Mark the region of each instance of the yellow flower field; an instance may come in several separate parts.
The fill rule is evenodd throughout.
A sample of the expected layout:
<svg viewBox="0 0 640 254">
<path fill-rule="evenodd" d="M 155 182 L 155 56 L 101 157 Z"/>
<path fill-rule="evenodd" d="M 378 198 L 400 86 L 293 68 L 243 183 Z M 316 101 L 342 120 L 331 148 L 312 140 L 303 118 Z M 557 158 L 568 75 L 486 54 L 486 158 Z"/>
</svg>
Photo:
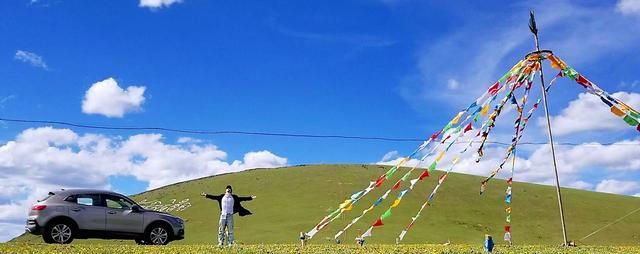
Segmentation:
<svg viewBox="0 0 640 254">
<path fill-rule="evenodd" d="M 96 245 L 85 244 L 65 245 L 27 244 L 21 243 L 11 243 L 7 244 L 0 244 L 0 253 L 6 254 L 13 253 L 79 253 L 83 254 L 94 253 L 208 253 L 308 253 L 406 253 L 441 253 L 445 254 L 484 253 L 481 245 L 453 245 L 447 246 L 426 244 L 404 245 L 366 245 L 362 248 L 352 245 L 335 245 L 313 244 L 301 248 L 297 245 L 277 244 L 255 245 L 238 245 L 231 248 L 220 248 L 214 245 L 184 245 L 150 246 L 100 244 Z M 640 246 L 585 246 L 565 248 L 559 247 L 535 245 L 531 246 L 499 246 L 494 249 L 494 253 L 537 253 L 541 254 L 574 253 L 640 253 Z"/>
</svg>

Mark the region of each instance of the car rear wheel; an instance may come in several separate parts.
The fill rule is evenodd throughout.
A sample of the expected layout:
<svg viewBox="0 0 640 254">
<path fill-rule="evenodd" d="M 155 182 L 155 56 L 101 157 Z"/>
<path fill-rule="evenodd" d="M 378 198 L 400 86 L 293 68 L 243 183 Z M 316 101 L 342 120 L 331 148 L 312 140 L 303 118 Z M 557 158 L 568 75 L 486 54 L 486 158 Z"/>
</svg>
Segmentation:
<svg viewBox="0 0 640 254">
<path fill-rule="evenodd" d="M 149 244 L 158 245 L 165 245 L 169 243 L 170 239 L 169 233 L 169 229 L 165 226 L 161 224 L 156 224 L 152 226 L 147 230 L 147 232 L 145 241 Z"/>
<path fill-rule="evenodd" d="M 43 235 L 43 240 L 47 243 L 68 244 L 72 242 L 75 236 L 75 232 L 74 228 L 72 224 L 64 221 L 54 222 L 47 226 Z"/>
</svg>

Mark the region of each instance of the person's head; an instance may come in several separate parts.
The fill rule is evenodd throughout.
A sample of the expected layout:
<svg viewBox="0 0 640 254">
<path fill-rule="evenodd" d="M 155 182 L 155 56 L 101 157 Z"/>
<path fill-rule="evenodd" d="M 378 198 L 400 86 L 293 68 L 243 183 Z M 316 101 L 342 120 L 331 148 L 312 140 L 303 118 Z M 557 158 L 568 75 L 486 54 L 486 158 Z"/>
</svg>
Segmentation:
<svg viewBox="0 0 640 254">
<path fill-rule="evenodd" d="M 492 240 L 492 236 L 487 234 L 486 236 L 485 234 L 486 239 L 488 240 Z"/>
<path fill-rule="evenodd" d="M 232 193 L 232 189 L 231 185 L 227 185 L 226 188 L 225 192 L 231 194 Z"/>
</svg>

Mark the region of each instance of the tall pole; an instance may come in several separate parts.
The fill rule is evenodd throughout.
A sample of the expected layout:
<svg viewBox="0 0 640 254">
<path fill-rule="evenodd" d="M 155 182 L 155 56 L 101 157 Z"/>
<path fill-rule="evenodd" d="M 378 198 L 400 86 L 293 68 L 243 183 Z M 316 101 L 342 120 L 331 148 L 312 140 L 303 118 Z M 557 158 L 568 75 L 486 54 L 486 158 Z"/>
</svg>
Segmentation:
<svg viewBox="0 0 640 254">
<path fill-rule="evenodd" d="M 550 120 L 547 99 L 547 92 L 545 88 L 544 75 L 542 67 L 542 60 L 543 59 L 539 58 L 540 68 L 540 73 L 541 87 L 546 119 L 549 142 L 552 158 L 555 175 L 557 195 L 562 229 L 563 234 L 564 246 L 568 246 L 567 234 L 564 216 L 562 196 L 560 186 L 556 159 L 554 145 L 553 137 L 552 133 Z M 534 35 L 536 50 L 540 54 L 540 48 L 538 35 L 538 31 L 536 25 L 533 11 L 531 11 L 530 14 L 529 28 Z"/>
</svg>

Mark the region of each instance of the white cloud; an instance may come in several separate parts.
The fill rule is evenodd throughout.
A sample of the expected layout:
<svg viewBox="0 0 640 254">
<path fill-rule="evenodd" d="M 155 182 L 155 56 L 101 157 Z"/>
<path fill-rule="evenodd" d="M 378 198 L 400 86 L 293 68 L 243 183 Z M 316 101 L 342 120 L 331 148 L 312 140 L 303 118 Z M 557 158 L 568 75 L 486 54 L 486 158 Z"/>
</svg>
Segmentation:
<svg viewBox="0 0 640 254">
<path fill-rule="evenodd" d="M 640 184 L 635 181 L 626 181 L 607 179 L 602 181 L 597 185 L 595 190 L 599 192 L 604 192 L 618 194 L 628 194 L 633 193 L 640 190 Z"/>
<path fill-rule="evenodd" d="M 640 197 L 640 193 L 637 193 L 633 196 L 637 197 Z"/>
<path fill-rule="evenodd" d="M 140 0 L 139 5 L 139 7 L 149 8 L 152 9 L 156 9 L 165 7 L 169 7 L 174 4 L 180 3 L 183 1 L 181 0 Z"/>
<path fill-rule="evenodd" d="M 617 11 L 618 11 L 626 15 L 634 14 L 639 15 L 640 13 L 640 1 L 636 0 L 621 0 L 617 3 L 616 7 Z"/>
<path fill-rule="evenodd" d="M 640 172 L 640 149 L 634 149 L 640 146 L 640 139 L 619 141 L 609 145 L 604 145 L 597 143 L 585 143 L 575 146 L 556 146 L 556 155 L 561 186 L 588 190 L 605 191 L 602 186 L 594 188 L 593 181 L 599 181 L 598 177 L 587 174 L 591 171 L 598 171 L 601 177 L 612 175 L 633 179 L 633 175 Z M 544 145 L 538 147 L 530 153 L 525 153 L 523 149 L 519 149 L 514 175 L 514 180 L 549 185 L 555 184 L 555 178 L 549 146 Z M 488 176 L 502 161 L 506 152 L 506 147 L 489 146 L 484 149 L 484 157 L 479 163 L 475 162 L 477 155 L 477 145 L 473 145 L 460 159 L 453 171 L 482 176 Z M 454 155 L 463 149 L 468 143 L 454 144 L 438 165 L 438 169 L 445 169 L 449 167 Z M 501 178 L 507 178 L 511 169 L 511 160 L 509 160 L 497 176 Z M 441 146 L 436 152 L 426 158 L 420 167 L 426 167 L 434 160 L 442 148 Z M 383 165 L 396 165 L 402 158 L 396 158 L 389 160 L 382 160 L 375 163 Z M 638 189 L 629 189 L 615 193 L 630 195 L 638 191 Z M 412 166 L 418 163 L 418 159 L 411 159 L 407 166 Z M 599 156 L 589 156 L 595 154 Z"/>
<path fill-rule="evenodd" d="M 35 53 L 21 50 L 17 50 L 14 56 L 14 59 L 22 62 L 27 63 L 35 67 L 41 68 L 45 70 L 49 70 L 49 69 L 43 58 Z"/>
<path fill-rule="evenodd" d="M 245 153 L 243 160 L 229 161 L 225 152 L 210 144 L 202 143 L 184 143 L 173 144 L 165 143 L 161 134 L 142 134 L 125 137 L 109 137 L 98 134 L 78 134 L 68 129 L 60 129 L 48 127 L 26 129 L 13 140 L 0 147 L 0 190 L 0 223 L 15 225 L 6 230 L 23 229 L 23 222 L 30 205 L 49 191 L 62 188 L 89 188 L 110 189 L 109 176 L 134 176 L 137 180 L 149 183 L 147 190 L 177 182 L 212 175 L 240 171 L 252 168 L 270 168 L 287 166 L 287 158 L 280 157 L 266 150 Z M 11 238 L 3 235 L 0 242 Z"/>
<path fill-rule="evenodd" d="M 387 153 L 382 157 L 381 161 L 389 161 L 397 158 L 400 157 L 399 152 L 395 150 Z"/>
<path fill-rule="evenodd" d="M 570 102 L 567 108 L 563 109 L 560 114 L 551 118 L 554 134 L 559 136 L 588 131 L 608 131 L 625 130 L 634 131 L 634 129 L 624 122 L 621 118 L 616 116 L 611 113 L 609 107 L 600 101 L 599 97 L 586 93 L 580 93 L 578 98 Z M 612 96 L 623 101 L 632 107 L 636 108 L 640 108 L 640 93 L 616 92 Z M 546 121 L 539 117 L 538 122 L 540 126 L 546 125 Z"/>
<path fill-rule="evenodd" d="M 142 109 L 141 107 L 145 100 L 144 93 L 146 89 L 144 86 L 130 86 L 123 90 L 113 78 L 109 78 L 95 83 L 86 91 L 82 104 L 82 112 L 89 114 L 98 114 L 110 117 L 123 117 L 126 113 L 138 111 Z"/>
</svg>

